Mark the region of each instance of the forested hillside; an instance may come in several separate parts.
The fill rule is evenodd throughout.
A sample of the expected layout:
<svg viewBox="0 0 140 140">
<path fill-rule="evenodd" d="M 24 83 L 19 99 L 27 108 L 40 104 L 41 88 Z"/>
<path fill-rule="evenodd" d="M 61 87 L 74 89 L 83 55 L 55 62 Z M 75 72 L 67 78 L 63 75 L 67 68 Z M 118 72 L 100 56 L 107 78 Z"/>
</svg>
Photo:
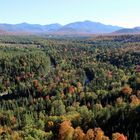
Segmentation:
<svg viewBox="0 0 140 140">
<path fill-rule="evenodd" d="M 12 36 L 0 36 L 0 139 L 3 140 L 139 140 L 140 138 L 140 75 L 140 35 L 101 36 L 88 38 L 57 38 L 57 39 L 33 36 Z"/>
</svg>

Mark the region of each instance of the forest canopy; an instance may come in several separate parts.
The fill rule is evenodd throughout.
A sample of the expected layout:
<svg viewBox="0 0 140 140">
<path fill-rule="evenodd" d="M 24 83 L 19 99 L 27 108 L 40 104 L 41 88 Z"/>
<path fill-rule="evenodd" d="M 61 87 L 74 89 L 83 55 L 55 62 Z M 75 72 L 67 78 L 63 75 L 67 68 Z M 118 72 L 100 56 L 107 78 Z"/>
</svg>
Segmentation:
<svg viewBox="0 0 140 140">
<path fill-rule="evenodd" d="M 140 35 L 133 35 L 105 36 L 78 38 L 52 38 L 32 36 L 16 36 L 8 35 L 6 36 L 0 36 L 0 139 L 5 140 L 87 140 L 136 140 L 140 139 L 140 123 L 139 119 L 140 115 Z"/>
</svg>

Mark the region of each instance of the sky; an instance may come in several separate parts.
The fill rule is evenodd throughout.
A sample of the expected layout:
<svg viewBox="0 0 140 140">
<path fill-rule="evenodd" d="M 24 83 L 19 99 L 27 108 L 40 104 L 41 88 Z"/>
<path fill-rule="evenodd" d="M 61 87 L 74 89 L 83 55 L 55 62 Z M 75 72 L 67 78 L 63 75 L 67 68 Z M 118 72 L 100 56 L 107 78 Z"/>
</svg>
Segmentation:
<svg viewBox="0 0 140 140">
<path fill-rule="evenodd" d="M 14 24 L 21 23 L 25 22 L 33 24 L 42 24 L 42 25 L 54 23 L 59 23 L 63 25 L 69 23 L 77 21 L 82 21 L 89 20 L 106 24 L 122 26 L 123 27 L 127 27 L 132 28 L 130 27 L 140 26 L 140 0 L 0 0 L 0 23 L 5 23 Z"/>
</svg>

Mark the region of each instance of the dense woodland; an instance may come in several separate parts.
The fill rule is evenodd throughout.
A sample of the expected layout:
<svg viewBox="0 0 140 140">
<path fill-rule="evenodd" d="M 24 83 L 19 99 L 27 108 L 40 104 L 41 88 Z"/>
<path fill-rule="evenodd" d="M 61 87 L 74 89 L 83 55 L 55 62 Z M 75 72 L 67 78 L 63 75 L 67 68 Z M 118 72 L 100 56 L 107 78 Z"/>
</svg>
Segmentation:
<svg viewBox="0 0 140 140">
<path fill-rule="evenodd" d="M 76 38 L 52 38 L 32 36 L 4 36 L 0 36 L 0 140 L 139 140 L 140 138 L 140 55 L 140 35 L 101 36 Z"/>
</svg>

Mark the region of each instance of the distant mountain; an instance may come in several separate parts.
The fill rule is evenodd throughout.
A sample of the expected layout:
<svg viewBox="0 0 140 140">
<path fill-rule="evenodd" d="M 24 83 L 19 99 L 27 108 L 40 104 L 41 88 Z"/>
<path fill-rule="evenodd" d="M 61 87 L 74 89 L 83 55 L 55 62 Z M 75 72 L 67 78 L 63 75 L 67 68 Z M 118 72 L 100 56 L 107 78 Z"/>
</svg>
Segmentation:
<svg viewBox="0 0 140 140">
<path fill-rule="evenodd" d="M 140 27 L 136 27 L 134 28 L 127 28 L 121 29 L 117 31 L 113 32 L 116 34 L 136 34 L 140 33 Z"/>
<path fill-rule="evenodd" d="M 0 30 L 4 30 L 8 32 L 20 32 L 37 33 L 54 34 L 94 34 L 109 33 L 114 32 L 118 30 L 122 29 L 124 28 L 116 26 L 101 24 L 103 23 L 88 21 L 84 21 L 82 22 L 76 22 L 68 24 L 63 26 L 57 23 L 53 24 L 46 25 L 34 24 L 23 23 L 19 24 L 0 24 Z"/>
<path fill-rule="evenodd" d="M 54 32 L 58 30 L 63 26 L 57 23 L 54 24 L 45 25 L 44 27 L 45 31 L 50 32 Z"/>
<path fill-rule="evenodd" d="M 46 25 L 34 24 L 23 23 L 19 24 L 0 24 L 0 29 L 7 30 L 5 31 L 12 32 L 33 32 L 35 33 L 42 32 L 40 33 L 44 32 L 55 31 L 59 29 L 60 27 L 61 29 L 61 25 L 59 24 L 52 24 Z"/>
<path fill-rule="evenodd" d="M 117 30 L 122 29 L 122 27 L 115 26 L 102 24 L 103 23 L 89 21 L 86 21 L 82 22 L 76 22 L 68 24 L 64 26 L 59 30 L 62 31 L 66 31 L 71 29 L 71 31 L 75 32 L 91 34 L 107 33 L 110 33 Z"/>
<path fill-rule="evenodd" d="M 2 29 L 9 32 L 21 32 L 32 31 L 37 30 L 38 32 L 37 28 L 38 29 L 40 25 L 36 25 L 24 23 L 20 23 L 22 24 L 0 24 L 0 29 Z"/>
</svg>

